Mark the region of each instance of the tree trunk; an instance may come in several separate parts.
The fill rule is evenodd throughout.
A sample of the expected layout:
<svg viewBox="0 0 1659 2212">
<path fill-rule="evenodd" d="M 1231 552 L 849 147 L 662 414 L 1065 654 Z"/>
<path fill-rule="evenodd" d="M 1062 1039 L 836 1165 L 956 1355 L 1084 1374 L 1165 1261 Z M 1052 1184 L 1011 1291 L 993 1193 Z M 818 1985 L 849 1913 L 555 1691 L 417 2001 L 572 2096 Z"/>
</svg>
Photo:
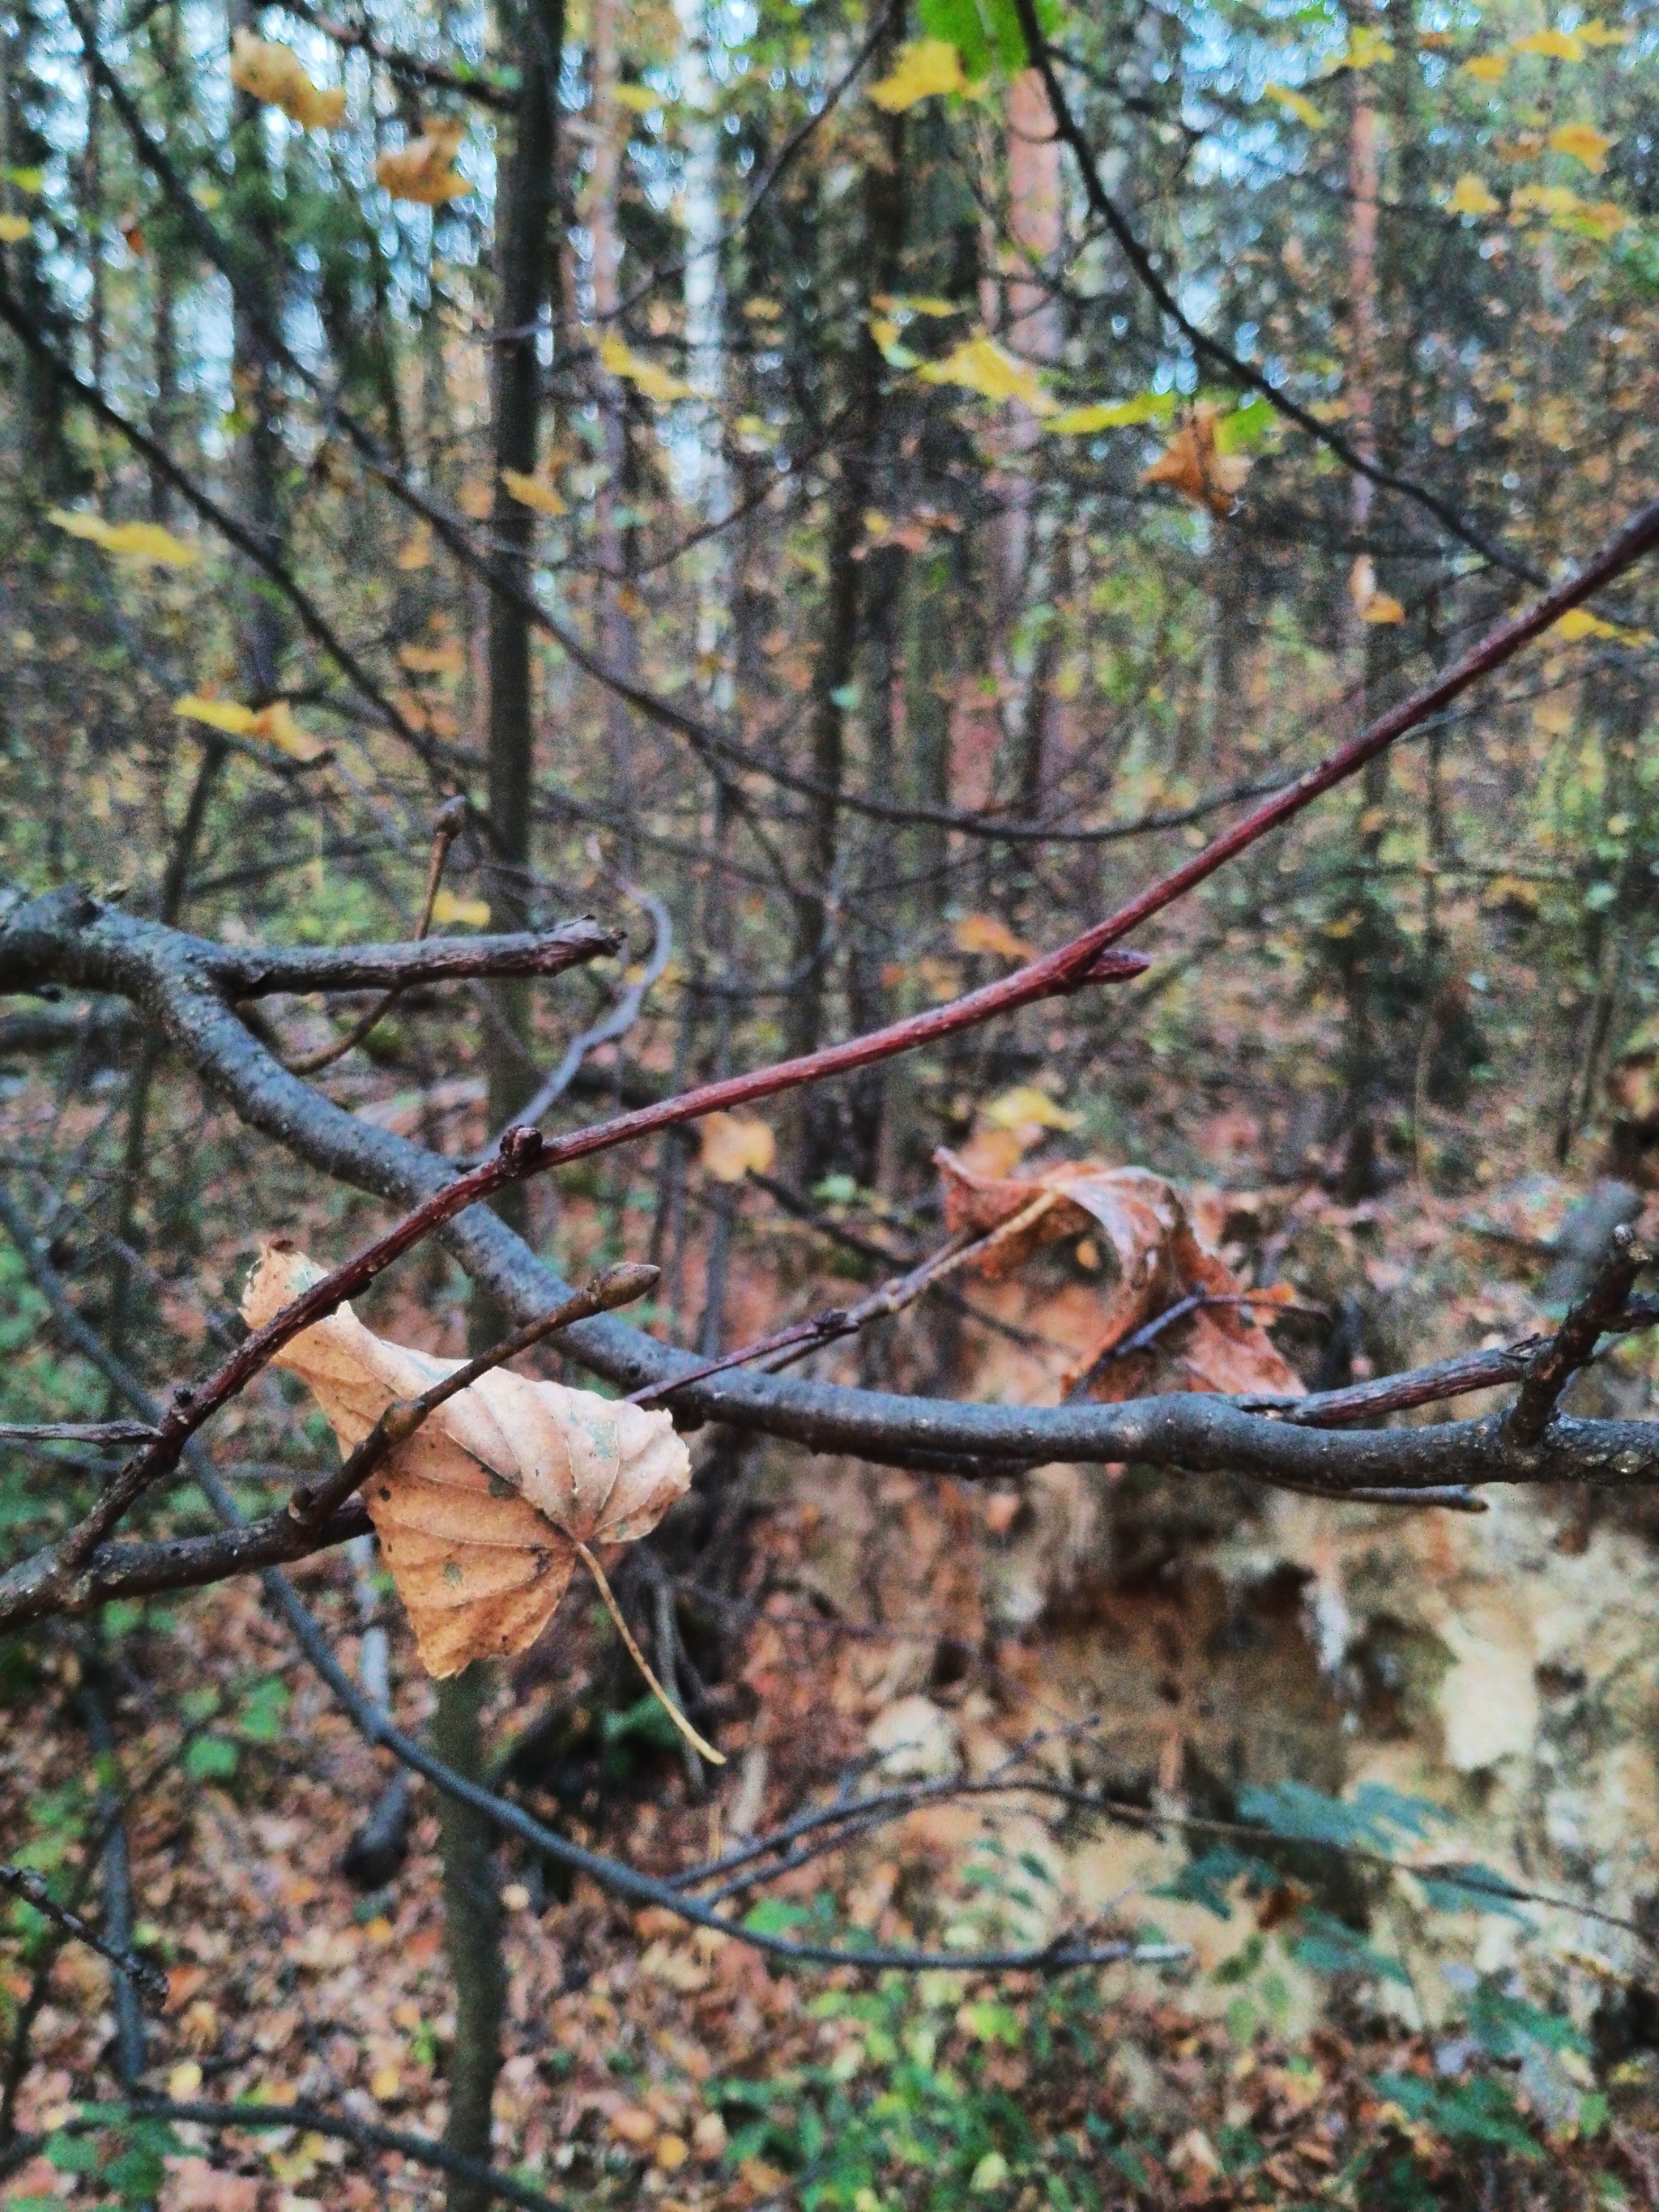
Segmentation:
<svg viewBox="0 0 1659 2212">
<path fill-rule="evenodd" d="M 539 330 L 556 270 L 549 224 L 556 198 L 557 77 L 563 33 L 563 0 L 532 0 L 512 29 L 521 55 L 521 87 L 514 149 L 506 168 L 499 238 L 497 327 L 503 335 L 492 349 L 493 507 L 491 533 L 496 576 L 521 596 L 532 590 L 536 514 L 507 493 L 501 471 L 535 472 L 540 408 Z M 521 927 L 527 910 L 532 836 L 534 734 L 532 638 L 526 615 L 498 592 L 491 592 L 489 619 L 488 816 L 492 864 L 490 880 L 491 927 L 502 932 Z M 500 1021 L 491 1024 L 487 1047 L 489 1127 L 497 1128 L 521 1106 L 534 1080 L 528 1049 L 530 999 L 526 985 L 497 987 Z"/>
<path fill-rule="evenodd" d="M 501 471 L 535 472 L 540 409 L 539 328 L 558 270 L 549 234 L 556 194 L 556 96 L 563 28 L 563 0 L 532 0 L 507 31 L 520 54 L 521 85 L 514 143 L 505 172 L 498 242 L 499 277 L 492 392 L 494 488 L 492 532 L 496 576 L 522 595 L 532 590 L 535 512 L 507 496 Z M 487 2162 L 490 2155 L 492 2096 L 500 2065 L 504 1985 L 500 1914 L 489 1825 L 473 1809 L 443 1798 L 441 1832 L 447 1955 L 457 2005 L 445 2140 L 450 2148 Z M 488 616 L 488 783 L 491 925 L 499 931 L 520 927 L 529 904 L 534 743 L 532 641 L 528 619 L 518 608 L 492 591 Z M 521 1107 L 533 1082 L 527 985 L 498 986 L 486 1040 L 489 1127 L 498 1127 Z M 437 1754 L 469 1779 L 483 1779 L 485 1764 L 481 1717 L 489 1671 L 477 1664 L 440 1685 L 432 1737 Z M 471 1313 L 471 1349 L 482 1352 L 512 1326 L 507 1317 L 480 1297 Z M 446 2196 L 450 2212 L 483 2212 L 489 2191 L 452 2179 Z M 521 1227 L 524 1192 L 504 1193 L 498 1210 Z"/>
<path fill-rule="evenodd" d="M 848 708 L 858 669 L 861 571 L 853 558 L 873 495 L 882 428 L 882 356 L 870 325 L 873 301 L 898 289 L 902 238 L 904 117 L 884 117 L 878 126 L 879 149 L 866 167 L 864 211 L 865 250 L 860 264 L 860 309 L 853 359 L 854 428 L 832 500 L 826 555 L 828 581 L 823 632 L 814 673 L 810 772 L 818 790 L 809 802 L 803 859 L 805 883 L 796 899 L 794 963 L 800 972 L 791 995 L 787 1034 L 791 1054 L 811 1053 L 822 1042 L 838 861 Z M 834 1103 L 810 1091 L 796 1103 L 792 1147 L 796 1179 L 810 1188 L 829 1163 L 834 1139 Z M 896 10 L 871 67 L 886 70 L 902 33 L 902 12 Z"/>
</svg>

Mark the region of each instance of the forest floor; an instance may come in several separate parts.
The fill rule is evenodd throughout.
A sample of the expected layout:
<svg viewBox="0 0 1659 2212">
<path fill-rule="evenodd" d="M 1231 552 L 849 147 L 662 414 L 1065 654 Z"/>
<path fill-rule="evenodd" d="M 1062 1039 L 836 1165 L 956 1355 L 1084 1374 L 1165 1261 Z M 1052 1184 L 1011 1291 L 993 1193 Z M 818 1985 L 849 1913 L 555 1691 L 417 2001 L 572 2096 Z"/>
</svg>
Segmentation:
<svg viewBox="0 0 1659 2212">
<path fill-rule="evenodd" d="M 1223 1482 L 1154 1484 L 1135 1470 L 1042 1470 L 1025 1492 L 740 1449 L 718 1436 L 698 1445 L 703 1520 L 663 1550 L 679 1585 L 685 1650 L 730 1763 L 715 1788 L 690 1772 L 596 1606 L 573 1595 L 542 1644 L 500 1678 L 489 1723 L 508 1787 L 564 1832 L 662 1875 L 703 1860 L 838 1790 L 915 1784 L 926 1801 L 899 1820 L 769 1883 L 763 1925 L 896 1943 L 1041 1943 L 1071 1927 L 1185 1945 L 1182 1961 L 1039 1978 L 776 1972 L 744 1942 L 623 1907 L 510 1845 L 501 1853 L 510 1980 L 496 2159 L 562 2203 L 722 2206 L 1486 2205 L 1659 2204 L 1659 2002 L 1650 1996 L 1659 1572 L 1640 1509 L 1551 1498 L 1500 1502 L 1485 1519 L 1333 1509 Z M 115 1723 L 141 1943 L 167 1968 L 170 1997 L 150 2033 L 149 2082 L 174 2100 L 304 2101 L 358 2122 L 437 2133 L 454 2014 L 444 1958 L 434 1804 L 419 1790 L 408 1858 L 368 1895 L 341 1873 L 342 1854 L 387 1778 L 246 1584 L 108 1616 L 95 1651 Z M 1540 1316 L 1545 1245 L 1594 1178 L 1545 1176 L 1498 1125 L 1453 1196 L 1409 1159 L 1380 1198 L 1343 1205 L 1269 1117 L 1223 1106 L 1183 1134 L 1187 1211 L 1243 1280 L 1319 1310 L 1323 1331 L 1284 1318 L 1281 1345 L 1309 1376 L 1340 1318 L 1346 1377 L 1522 1334 Z M 812 1372 L 1008 1399 L 1054 1397 L 1097 1314 L 1100 1257 L 1079 1245 L 961 1291 L 980 1316 L 926 1315 L 889 1344 L 819 1355 Z M 69 1627 L 12 1646 L 1 1672 L 0 1825 L 12 1857 L 83 1880 L 103 1787 L 82 1724 L 89 1639 Z M 307 2125 L 253 2132 L 178 2119 L 161 2147 L 161 2212 L 270 2212 L 441 2201 L 433 2173 Z M 1383 1790 L 1364 1843 L 1394 1858 L 1476 1856 L 1540 1893 L 1593 1900 L 1604 1919 L 1544 1905 L 1476 1913 L 1425 1882 L 1356 1874 L 1322 1829 L 1300 1856 L 1230 1863 L 1179 1826 L 1292 1783 L 1323 1808 Z M 16 2085 L 16 2125 L 50 2132 L 113 2094 L 112 1991 L 102 1964 L 72 1947 L 52 1961 Z M 750 1190 L 733 1244 L 724 1340 L 736 1343 L 875 1278 L 868 1263 L 811 1258 L 800 1223 Z M 218 1431 L 254 1492 L 326 1435 L 270 1377 Z M 234 1296 L 248 1251 L 240 1226 L 156 1289 L 157 1311 L 187 1349 Z M 465 1316 L 439 1261 L 374 1301 L 374 1326 L 439 1352 L 462 1349 Z M 0 2205 L 111 2203 L 110 2165 L 127 2137 L 112 2120 L 98 2173 L 43 2154 L 0 2185 Z M 362 1656 L 362 1587 L 338 1557 L 308 1562 L 294 1577 L 349 1668 Z M 356 1225 L 283 1169 L 266 1176 L 270 1223 L 331 1250 Z M 418 1731 L 432 1697 L 385 1588 L 396 1717 Z M 896 1247 L 916 1224 L 832 1192 L 818 1212 L 850 1234 Z M 561 1216 L 568 1267 L 609 1253 L 604 1189 Z M 1036 1130 L 980 1156 L 1019 1171 L 1089 1141 Z M 945 1785 L 1010 1771 L 1073 1795 L 963 1799 Z M 1584 1386 L 1646 1405 L 1647 1364 L 1638 1352 Z M 31 2000 L 29 1958 L 12 1945 L 2 1969 L 13 2008 Z M 8 1102 L 20 1150 L 38 1138 L 42 1094 Z M 708 1244 L 696 1234 L 678 1296 L 696 1307 Z M 1121 1823 L 1075 1803 L 1084 1792 L 1125 1808 Z M 692 1189 L 705 1224 L 721 1191 Z M 699 1552 L 713 1516 L 726 1552 Z"/>
</svg>

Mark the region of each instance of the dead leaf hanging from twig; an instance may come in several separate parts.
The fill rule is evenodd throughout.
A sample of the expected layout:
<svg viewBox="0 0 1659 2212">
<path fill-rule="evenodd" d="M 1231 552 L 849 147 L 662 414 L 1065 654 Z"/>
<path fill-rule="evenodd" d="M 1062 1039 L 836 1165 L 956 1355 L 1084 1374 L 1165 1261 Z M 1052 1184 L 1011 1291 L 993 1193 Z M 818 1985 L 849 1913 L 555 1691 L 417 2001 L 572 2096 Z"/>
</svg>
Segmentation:
<svg viewBox="0 0 1659 2212">
<path fill-rule="evenodd" d="M 1143 1393 L 1163 1362 L 1158 1387 L 1180 1391 L 1300 1395 L 1303 1386 L 1255 1316 L 1287 1300 L 1282 1289 L 1248 1291 L 1222 1260 L 1200 1243 L 1178 1192 L 1165 1179 L 1148 1170 L 1086 1161 L 1062 1163 L 1025 1176 L 981 1174 L 949 1151 L 934 1154 L 943 1179 L 945 1226 L 953 1233 L 987 1234 L 1006 1224 L 1017 1224 L 977 1263 L 982 1274 L 1005 1279 L 1048 1243 L 1103 1232 L 1116 1264 L 1098 1334 L 1081 1357 L 1078 1369 L 1091 1396 L 1115 1403 Z M 1155 1346 L 1127 1352 L 1129 1339 L 1195 1293 L 1199 1298 Z M 1036 1212 L 1033 1202 L 1047 1192 L 1056 1202 L 1043 1213 Z"/>
<path fill-rule="evenodd" d="M 374 1472 L 365 1498 L 428 1674 L 455 1674 L 477 1657 L 516 1655 L 532 1645 L 558 1607 L 581 1547 L 629 1543 L 647 1533 L 690 1486 L 690 1457 L 668 1415 L 495 1369 L 451 1399 Z M 392 1342 L 367 1329 L 347 1304 L 286 1345 L 273 1363 L 300 1376 L 318 1400 L 345 1452 L 364 1438 L 389 1404 L 415 1396 L 459 1365 Z M 292 1248 L 267 1247 L 243 1297 L 242 1313 L 252 1327 L 262 1326 L 321 1275 L 316 1266 Z"/>
</svg>

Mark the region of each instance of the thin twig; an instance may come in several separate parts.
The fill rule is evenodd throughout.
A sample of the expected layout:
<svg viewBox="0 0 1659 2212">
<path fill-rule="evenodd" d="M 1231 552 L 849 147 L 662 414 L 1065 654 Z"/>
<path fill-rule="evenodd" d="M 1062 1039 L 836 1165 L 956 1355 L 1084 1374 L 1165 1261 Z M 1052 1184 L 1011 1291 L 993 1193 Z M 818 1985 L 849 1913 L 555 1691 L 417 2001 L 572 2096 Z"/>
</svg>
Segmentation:
<svg viewBox="0 0 1659 2212">
<path fill-rule="evenodd" d="M 448 853 L 466 820 L 467 805 L 464 795 L 448 800 L 436 818 L 422 902 L 411 941 L 418 943 L 427 939 Z M 363 1042 L 400 1000 L 404 987 L 395 983 L 344 1036 L 308 1055 L 284 1063 L 290 1073 L 301 1076 L 313 1075 L 341 1059 Z"/>
<path fill-rule="evenodd" d="M 673 951 L 672 921 L 665 904 L 653 893 L 639 885 L 626 886 L 627 895 L 646 908 L 652 919 L 654 934 L 651 957 L 638 977 L 624 990 L 611 1010 L 600 1021 L 572 1039 L 558 1064 L 514 1120 L 533 1127 L 563 1097 L 588 1054 L 603 1044 L 620 1040 L 635 1025 L 645 997 L 665 971 Z M 488 1149 L 498 1147 L 506 1128 L 497 1133 Z"/>
<path fill-rule="evenodd" d="M 690 1723 L 653 1673 L 617 1603 L 599 1561 L 586 1543 L 577 1542 L 576 1550 L 592 1578 L 612 1622 L 647 1685 L 682 1737 L 699 1755 L 717 1766 L 726 1764 L 726 1756 L 709 1744 Z"/>
<path fill-rule="evenodd" d="M 168 1988 L 167 1974 L 153 1963 L 108 1942 L 77 1914 L 53 1900 L 44 1876 L 34 1870 L 0 1864 L 0 1887 L 22 1899 L 55 1925 L 71 1940 L 90 1948 L 157 2002 L 165 2000 Z"/>
</svg>

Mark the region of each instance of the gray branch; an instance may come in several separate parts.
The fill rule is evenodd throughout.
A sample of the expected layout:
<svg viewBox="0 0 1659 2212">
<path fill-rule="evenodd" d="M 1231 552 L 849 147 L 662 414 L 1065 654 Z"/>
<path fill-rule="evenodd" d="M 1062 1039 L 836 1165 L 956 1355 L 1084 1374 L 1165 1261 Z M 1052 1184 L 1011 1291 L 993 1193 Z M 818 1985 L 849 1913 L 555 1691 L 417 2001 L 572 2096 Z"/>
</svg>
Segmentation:
<svg viewBox="0 0 1659 2212">
<path fill-rule="evenodd" d="M 879 1463 L 995 1470 L 1057 1462 L 1134 1462 L 1181 1474 L 1219 1472 L 1341 1496 L 1361 1491 L 1432 1491 L 1495 1483 L 1637 1484 L 1659 1480 L 1659 1424 L 1586 1420 L 1555 1413 L 1535 1437 L 1517 1437 L 1499 1416 L 1401 1429 L 1326 1431 L 1223 1398 L 1196 1394 L 1054 1407 L 995 1406 L 910 1397 L 739 1370 L 685 1384 L 675 1395 L 677 1414 L 687 1426 L 712 1420 Z M 407 1208 L 434 1194 L 455 1178 L 452 1164 L 411 1141 L 368 1126 L 283 1070 L 237 1018 L 228 1000 L 238 960 L 269 958 L 272 973 L 291 978 L 298 970 L 274 956 L 243 956 L 111 911 L 75 893 L 57 893 L 15 913 L 0 930 L 0 990 L 55 983 L 131 998 L 155 1017 L 181 1057 L 246 1122 L 331 1176 Z M 473 1280 L 516 1317 L 527 1321 L 569 1298 L 572 1290 L 491 1211 L 477 1206 L 437 1232 Z M 573 1326 L 564 1341 L 581 1364 L 625 1392 L 674 1383 L 700 1364 L 615 1317 L 604 1315 Z"/>
</svg>

